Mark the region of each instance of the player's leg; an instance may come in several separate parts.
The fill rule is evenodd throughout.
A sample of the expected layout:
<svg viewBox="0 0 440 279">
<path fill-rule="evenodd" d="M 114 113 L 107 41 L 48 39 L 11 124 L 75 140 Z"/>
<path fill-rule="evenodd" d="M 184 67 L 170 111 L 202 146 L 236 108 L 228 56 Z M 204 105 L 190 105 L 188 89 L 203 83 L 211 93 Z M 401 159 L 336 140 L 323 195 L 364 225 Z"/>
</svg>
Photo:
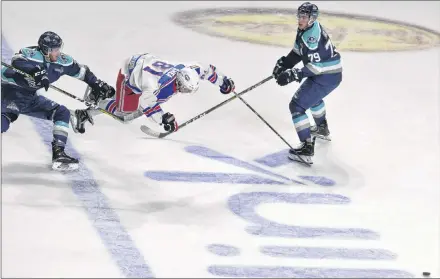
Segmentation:
<svg viewBox="0 0 440 279">
<path fill-rule="evenodd" d="M 121 72 L 120 70 L 117 77 L 115 99 L 106 99 L 101 101 L 98 106 L 103 109 L 113 114 L 120 115 L 133 112 L 137 110 L 139 106 L 139 100 L 140 94 L 135 94 L 130 87 L 127 81 L 126 75 Z"/>
<path fill-rule="evenodd" d="M 119 70 L 116 83 L 116 95 L 114 99 L 112 98 L 101 100 L 98 103 L 98 107 L 110 113 L 120 116 L 134 111 L 138 108 L 139 102 L 139 95 L 133 93 L 131 89 L 126 83 L 126 76 Z M 83 133 L 85 132 L 85 122 L 88 121 L 93 125 L 93 117 L 102 113 L 98 109 L 89 108 L 87 109 L 79 110 L 75 110 L 72 114 L 71 122 L 73 130 L 76 132 Z"/>
<path fill-rule="evenodd" d="M 306 111 L 309 107 L 308 108 L 308 103 L 310 103 L 310 94 L 313 90 L 313 81 L 309 78 L 304 82 L 296 92 L 293 97 L 289 105 L 289 109 L 291 113 L 294 126 L 300 141 L 299 147 L 289 151 L 289 157 L 290 159 L 299 161 L 297 155 L 300 155 L 306 162 L 312 163 L 311 159 L 314 154 L 314 142 L 312 139 L 310 129 L 310 122 L 306 113 Z"/>
<path fill-rule="evenodd" d="M 1 116 L 1 133 L 2 133 L 6 132 L 9 128 L 11 123 L 12 123 L 18 118 L 18 114 L 7 113 L 3 113 L 2 111 Z"/>
<path fill-rule="evenodd" d="M 305 160 L 311 162 L 311 158 L 314 154 L 314 140 L 312 140 L 312 135 L 310 126 L 310 122 L 305 112 L 308 109 L 314 107 L 316 119 L 320 125 L 325 119 L 325 107 L 322 99 L 335 89 L 339 84 L 341 80 L 339 75 L 333 77 L 327 78 L 325 84 L 316 82 L 313 78 L 308 78 L 302 85 L 295 94 L 289 106 L 297 133 L 301 143 L 300 147 L 291 151 L 290 158 L 296 160 L 296 156 L 292 153 L 297 153 L 298 155 L 302 155 Z"/>
<path fill-rule="evenodd" d="M 13 89 L 8 87 L 2 87 L 1 106 L 1 133 L 7 132 L 11 124 L 16 121 L 20 113 L 20 107 L 22 106 L 23 100 L 20 100 L 20 93 Z"/>
<path fill-rule="evenodd" d="M 19 111 L 14 109 L 8 108 L 8 106 L 11 107 L 11 103 L 4 103 L 2 100 L 1 111 L 1 133 L 7 132 L 10 126 L 14 121 L 16 121 L 19 115 Z"/>
<path fill-rule="evenodd" d="M 313 117 L 316 124 L 310 128 L 312 136 L 326 140 L 331 140 L 330 133 L 326 116 L 326 108 L 323 99 L 321 99 L 315 104 L 310 108 Z M 329 94 L 335 89 L 339 86 L 340 82 L 341 82 L 342 74 L 336 74 L 332 76 L 323 84 L 317 83 L 321 85 L 321 89 L 319 91 L 323 97 L 323 98 Z"/>
<path fill-rule="evenodd" d="M 310 129 L 312 136 L 317 136 L 315 137 L 323 139 L 331 141 L 331 139 L 327 121 L 326 116 L 326 109 L 325 104 L 323 100 L 320 100 L 319 102 L 310 108 L 312 116 L 313 116 L 315 123 L 315 125 L 311 126 Z"/>
<path fill-rule="evenodd" d="M 56 170 L 74 170 L 78 168 L 78 159 L 68 156 L 64 151 L 68 137 L 70 113 L 66 107 L 44 97 L 35 95 L 33 102 L 27 107 L 22 110 L 22 114 L 46 120 L 50 120 L 54 123 L 53 127 L 52 156 L 52 168 Z"/>
</svg>

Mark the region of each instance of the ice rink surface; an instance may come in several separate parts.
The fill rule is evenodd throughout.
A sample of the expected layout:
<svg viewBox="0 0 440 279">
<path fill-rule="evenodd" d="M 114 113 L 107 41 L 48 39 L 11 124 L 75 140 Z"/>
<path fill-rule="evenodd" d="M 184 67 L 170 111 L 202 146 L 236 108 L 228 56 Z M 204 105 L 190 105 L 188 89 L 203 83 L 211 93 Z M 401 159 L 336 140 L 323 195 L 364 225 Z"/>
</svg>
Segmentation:
<svg viewBox="0 0 440 279">
<path fill-rule="evenodd" d="M 86 135 L 70 133 L 68 152 L 81 158 L 81 170 L 67 175 L 49 170 L 50 159 L 51 123 L 21 116 L 2 137 L 2 277 L 358 277 L 420 277 L 423 271 L 430 271 L 433 277 L 440 276 L 440 206 L 439 97 L 440 57 L 439 46 L 420 50 L 389 52 L 361 52 L 341 50 L 344 68 L 343 84 L 326 99 L 328 121 L 333 138 L 332 142 L 317 141 L 313 167 L 309 168 L 286 160 L 287 146 L 275 135 L 241 102 L 236 100 L 164 139 L 151 139 L 138 129 L 146 120 L 141 118 L 128 125 L 123 125 L 104 115 L 95 118 L 95 125 L 87 127 Z M 8 46 L 15 52 L 21 47 L 35 45 L 40 35 L 49 30 L 58 33 L 64 39 L 64 51 L 81 63 L 88 65 L 97 76 L 113 85 L 122 60 L 135 53 L 151 52 L 170 61 L 196 61 L 216 65 L 218 69 L 234 79 L 238 92 L 270 75 L 277 58 L 290 52 L 290 48 L 256 44 L 205 35 L 175 24 L 171 19 L 176 12 L 213 7 L 255 7 L 296 8 L 301 2 L 84 2 L 32 2 L 2 2 L 2 60 L 7 60 Z M 322 11 L 367 15 L 419 25 L 440 32 L 440 2 L 316 2 Z M 299 84 L 280 87 L 272 80 L 243 96 L 246 100 L 294 146 L 298 143 L 287 105 Z M 181 123 L 226 99 L 214 85 L 204 82 L 196 96 L 176 96 L 163 106 L 164 110 L 172 112 Z M 68 77 L 62 77 L 55 85 L 82 97 L 86 84 Z M 45 95 L 71 108 L 81 108 L 82 104 L 50 89 Z"/>
</svg>

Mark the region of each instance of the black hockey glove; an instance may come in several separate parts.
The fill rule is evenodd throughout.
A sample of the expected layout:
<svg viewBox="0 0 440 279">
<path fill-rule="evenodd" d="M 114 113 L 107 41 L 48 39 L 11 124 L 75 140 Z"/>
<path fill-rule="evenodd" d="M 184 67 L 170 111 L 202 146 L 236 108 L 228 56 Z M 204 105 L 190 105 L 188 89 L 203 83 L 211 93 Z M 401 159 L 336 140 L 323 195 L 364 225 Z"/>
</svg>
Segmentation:
<svg viewBox="0 0 440 279">
<path fill-rule="evenodd" d="M 279 75 L 277 79 L 277 83 L 281 86 L 284 86 L 294 81 L 301 82 L 301 81 L 303 78 L 303 74 L 301 70 L 299 69 L 293 68 L 295 69 L 290 69 L 286 70 Z"/>
<path fill-rule="evenodd" d="M 273 70 L 273 72 L 272 74 L 275 79 L 278 79 L 279 75 L 286 70 L 290 68 L 288 64 L 289 64 L 286 57 L 284 56 L 282 56 L 277 62 Z"/>
<path fill-rule="evenodd" d="M 162 116 L 162 123 L 164 126 L 165 131 L 170 132 L 174 132 L 178 130 L 178 124 L 176 120 L 174 115 L 168 112 Z"/>
<path fill-rule="evenodd" d="M 48 78 L 46 69 L 45 69 L 39 65 L 37 65 L 35 71 L 33 71 L 32 75 L 34 79 L 35 83 L 35 85 L 40 86 L 45 88 L 45 91 L 49 91 L 48 90 L 50 83 Z"/>
<path fill-rule="evenodd" d="M 88 98 L 96 104 L 100 101 L 104 99 L 111 98 L 115 95 L 115 90 L 114 88 L 103 81 L 102 81 L 98 79 L 90 86 L 92 90 Z"/>
<path fill-rule="evenodd" d="M 234 90 L 235 89 L 235 85 L 233 80 L 231 78 L 225 77 L 224 76 L 223 83 L 220 87 L 220 92 L 223 94 L 228 94 Z"/>
</svg>

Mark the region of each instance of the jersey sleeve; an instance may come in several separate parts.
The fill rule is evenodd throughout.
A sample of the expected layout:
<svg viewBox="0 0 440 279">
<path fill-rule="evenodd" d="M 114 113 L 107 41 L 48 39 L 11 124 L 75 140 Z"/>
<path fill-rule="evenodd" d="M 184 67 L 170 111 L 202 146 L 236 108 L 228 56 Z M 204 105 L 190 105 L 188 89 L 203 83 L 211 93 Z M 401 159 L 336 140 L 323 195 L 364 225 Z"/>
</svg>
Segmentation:
<svg viewBox="0 0 440 279">
<path fill-rule="evenodd" d="M 198 73 L 201 80 L 206 80 L 215 85 L 220 86 L 223 84 L 223 79 L 227 76 L 220 72 L 214 65 L 208 64 L 209 65 L 198 63 L 192 63 L 188 65 L 186 65 L 194 69 Z"/>
<path fill-rule="evenodd" d="M 295 41 L 294 46 L 287 56 L 286 55 L 286 60 L 287 62 L 285 66 L 292 68 L 302 60 L 301 57 L 297 43 Z"/>
<path fill-rule="evenodd" d="M 305 64 L 302 70 L 304 77 L 309 77 L 317 75 L 337 73 L 342 71 L 341 59 L 339 53 L 335 49 L 335 48 L 326 32 L 322 30 L 320 25 L 318 24 L 317 28 L 319 28 L 318 35 L 313 35 L 313 33 L 309 33 L 302 36 L 302 40 L 308 49 L 307 56 L 308 54 L 308 63 Z"/>
<path fill-rule="evenodd" d="M 91 85 L 96 82 L 97 78 L 90 70 L 88 66 L 86 65 L 80 64 L 70 56 L 66 54 L 62 54 L 59 58 L 57 62 L 63 66 L 65 74 L 77 79 L 83 81 L 89 85 Z"/>
<path fill-rule="evenodd" d="M 144 115 L 152 119 L 157 123 L 160 124 L 162 121 L 162 116 L 164 112 L 163 111 L 160 105 L 160 104 L 164 102 L 164 100 L 160 100 L 156 94 L 155 90 L 147 90 L 143 91 L 140 97 L 140 108 L 141 108 Z"/>
<path fill-rule="evenodd" d="M 2 83 L 5 83 L 22 87 L 22 88 L 33 91 L 41 88 L 37 86 L 30 86 L 31 83 L 28 82 L 28 78 L 21 74 L 17 73 L 11 69 L 4 66 L 2 66 L 1 74 L 2 78 Z M 11 58 L 11 66 L 31 75 L 37 71 L 42 69 L 37 67 L 41 65 L 40 61 L 29 59 L 21 50 Z"/>
</svg>

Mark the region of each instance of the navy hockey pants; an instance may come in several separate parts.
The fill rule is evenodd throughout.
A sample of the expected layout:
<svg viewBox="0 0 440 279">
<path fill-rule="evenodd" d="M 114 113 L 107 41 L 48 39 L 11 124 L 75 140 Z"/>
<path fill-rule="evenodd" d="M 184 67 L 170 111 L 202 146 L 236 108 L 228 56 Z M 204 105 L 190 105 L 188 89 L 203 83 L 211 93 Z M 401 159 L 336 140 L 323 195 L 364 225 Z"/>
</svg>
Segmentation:
<svg viewBox="0 0 440 279">
<path fill-rule="evenodd" d="M 46 120 L 50 120 L 54 122 L 53 134 L 55 143 L 59 145 L 64 146 L 67 140 L 69 126 L 70 114 L 69 110 L 65 107 L 43 96 L 37 94 L 33 92 L 24 91 L 6 86 L 2 88 L 2 97 L 1 108 L 2 124 L 1 133 L 5 132 L 8 130 L 10 123 L 13 123 L 17 119 L 20 114 L 28 115 L 29 116 Z"/>
<path fill-rule="evenodd" d="M 302 142 L 307 140 L 311 140 L 310 129 L 310 122 L 306 114 L 306 110 L 311 109 L 313 115 L 318 126 L 325 118 L 325 108 L 323 98 L 325 97 L 338 87 L 342 80 L 342 73 L 338 73 L 336 74 L 328 74 L 307 78 L 294 95 L 289 105 L 289 108 L 292 115 L 292 119 L 300 140 Z"/>
</svg>

